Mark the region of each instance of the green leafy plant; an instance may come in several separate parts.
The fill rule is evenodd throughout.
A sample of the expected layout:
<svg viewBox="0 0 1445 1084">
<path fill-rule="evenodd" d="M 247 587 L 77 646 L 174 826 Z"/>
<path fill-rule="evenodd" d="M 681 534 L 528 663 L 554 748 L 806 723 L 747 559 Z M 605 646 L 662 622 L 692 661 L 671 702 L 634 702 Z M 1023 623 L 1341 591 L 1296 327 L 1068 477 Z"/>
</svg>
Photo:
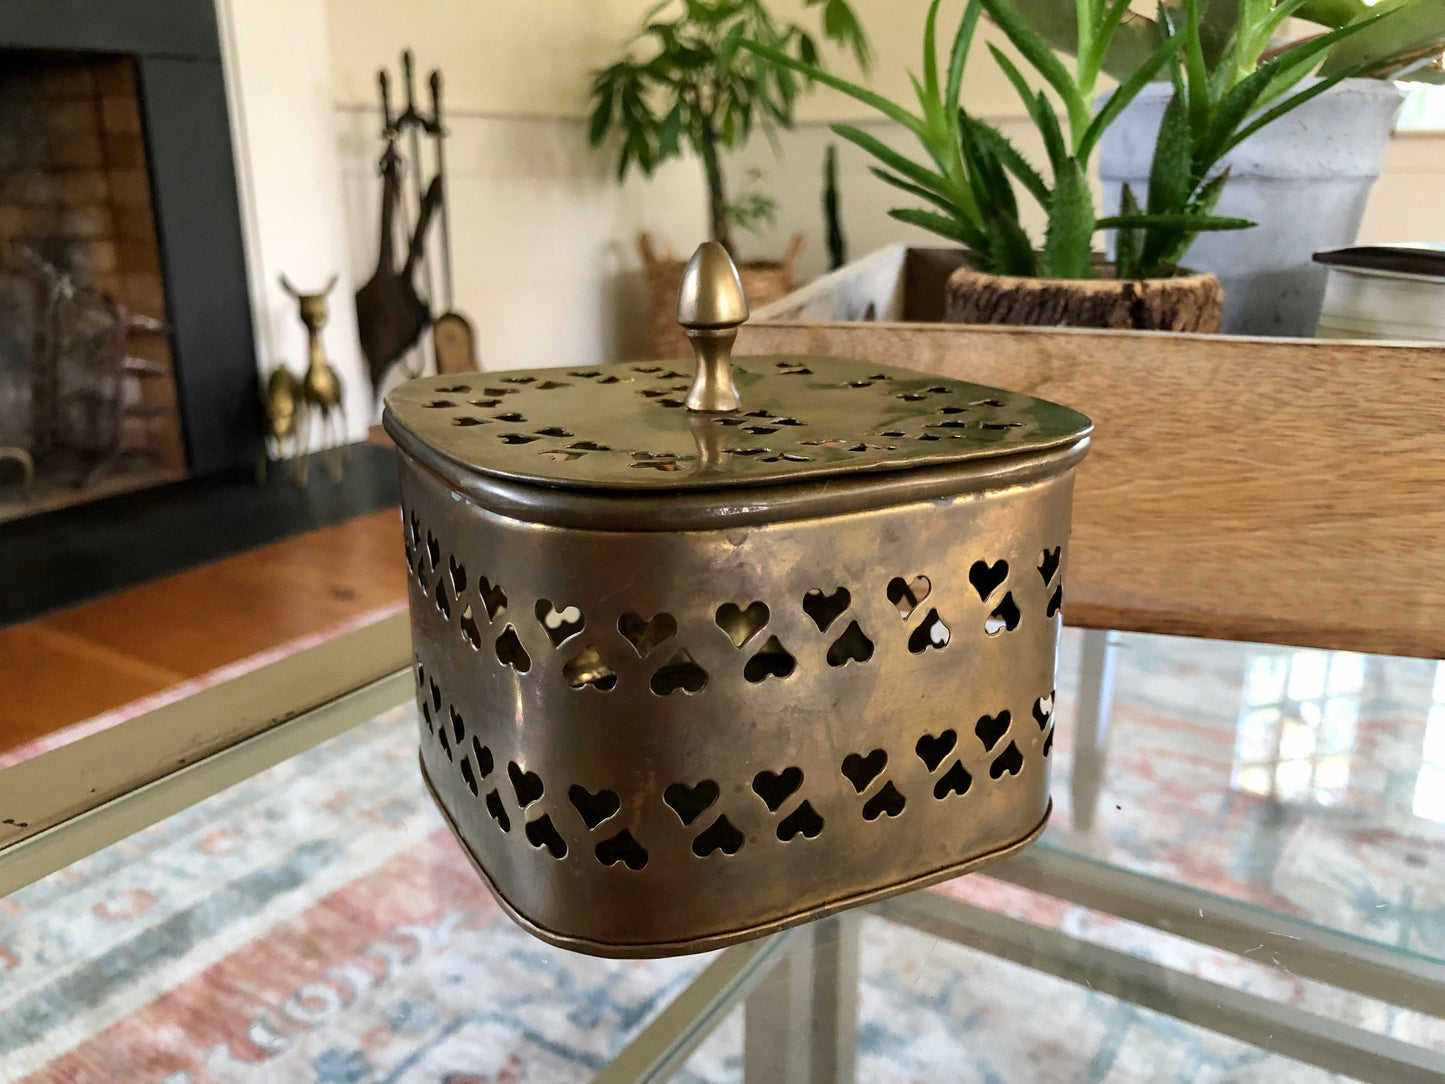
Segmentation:
<svg viewBox="0 0 1445 1084">
<path fill-rule="evenodd" d="M 1228 182 L 1228 170 L 1219 168 L 1222 159 L 1237 145 L 1274 121 L 1359 71 L 1345 68 L 1294 90 L 1344 40 L 1366 31 L 1385 16 L 1380 14 L 1278 50 L 1261 59 L 1279 26 L 1308 0 L 1240 0 L 1241 21 L 1223 50 L 1210 59 L 1204 52 L 1204 7 L 1201 0 L 1184 0 L 1182 12 L 1160 7 L 1160 18 L 1168 35 L 1182 42 L 1181 52 L 1170 57 L 1168 68 L 1174 91 L 1161 120 L 1143 213 L 1134 192 L 1124 185 L 1114 254 L 1120 278 L 1152 277 L 1176 265 L 1198 235 L 1197 216 L 1211 214 Z"/>
<path fill-rule="evenodd" d="M 835 88 L 897 122 L 921 143 L 929 162 L 914 161 L 856 125 L 838 124 L 832 130 L 879 160 L 872 173 L 932 206 L 893 209 L 889 215 L 964 244 L 978 270 L 1031 277 L 1087 279 L 1097 271 L 1092 238 L 1101 228 L 1119 230 L 1122 259 L 1112 270 L 1117 277 L 1155 277 L 1173 275 L 1177 258 L 1200 231 L 1248 228 L 1252 223 L 1211 213 L 1228 178 L 1210 173 L 1223 154 L 1242 139 L 1319 92 L 1319 84 L 1280 100 L 1312 70 L 1326 50 L 1370 23 L 1354 25 L 1296 45 L 1268 59 L 1249 80 L 1233 85 L 1220 58 L 1211 67 L 1203 53 L 1204 21 L 1197 0 L 1184 0 L 1182 21 L 1162 12 L 1157 42 L 1128 72 L 1114 72 L 1120 83 L 1095 111 L 1095 88 L 1125 26 L 1129 26 L 1128 0 L 1073 0 L 1072 72 L 1011 0 L 968 0 L 950 50 L 946 75 L 940 80 L 935 37 L 939 0 L 933 0 L 923 30 L 923 78 L 912 77 L 920 114 L 755 40 L 743 43 L 758 54 Z M 1147 84 L 1158 77 L 1174 78 L 1182 100 L 1169 106 L 1156 148 L 1154 173 L 1145 207 L 1128 191 L 1117 215 L 1099 217 L 1087 182 L 1088 168 L 1103 133 Z M 1047 178 L 993 126 L 969 113 L 959 102 L 963 74 L 979 19 L 986 12 L 1062 106 L 1062 118 L 1046 91 L 1034 87 L 1008 55 L 990 45 L 990 52 L 1020 96 L 1045 145 Z M 1036 199 L 1048 218 L 1042 246 L 1036 246 L 1020 221 L 1019 194 Z"/>
<path fill-rule="evenodd" d="M 1229 53 L 1232 84 L 1247 78 L 1275 49 L 1274 39 L 1290 15 L 1333 31 L 1364 22 L 1372 24 L 1348 40 L 1338 39 L 1319 58 L 1319 75 L 1326 77 L 1342 72 L 1382 79 L 1445 82 L 1439 60 L 1445 52 L 1445 5 L 1438 0 L 1383 0 L 1373 5 L 1361 0 L 1300 0 L 1296 3 L 1281 3 L 1276 0 L 1207 0 L 1200 24 L 1200 50 L 1209 69 L 1217 71 L 1225 54 Z M 1126 15 L 1102 60 L 1102 70 L 1114 78 L 1124 78 L 1137 67 L 1163 39 L 1166 23 L 1182 19 L 1185 0 L 1164 0 L 1160 17 L 1152 19 L 1132 13 Z M 1077 13 L 1075 0 L 1013 0 L 1019 12 L 1050 46 L 1068 54 L 1075 50 Z M 1389 20 L 1375 21 L 1387 13 Z"/>
<path fill-rule="evenodd" d="M 796 101 L 805 84 L 797 78 L 797 70 L 738 48 L 745 39 L 759 42 L 790 60 L 815 70 L 821 62 L 817 38 L 799 23 L 777 21 L 762 0 L 663 0 L 644 13 L 641 28 L 620 60 L 591 74 L 589 142 L 596 147 L 616 136 L 618 180 L 635 167 L 650 176 L 659 165 L 691 149 L 703 166 L 708 193 L 711 237 L 732 250 L 731 225 L 758 224 L 763 206 L 756 197 L 729 201 L 720 154 L 743 147 L 756 128 L 791 127 Z M 805 7 L 820 9 L 822 38 L 849 49 L 865 71 L 871 54 L 864 30 L 847 0 L 805 0 Z"/>
</svg>

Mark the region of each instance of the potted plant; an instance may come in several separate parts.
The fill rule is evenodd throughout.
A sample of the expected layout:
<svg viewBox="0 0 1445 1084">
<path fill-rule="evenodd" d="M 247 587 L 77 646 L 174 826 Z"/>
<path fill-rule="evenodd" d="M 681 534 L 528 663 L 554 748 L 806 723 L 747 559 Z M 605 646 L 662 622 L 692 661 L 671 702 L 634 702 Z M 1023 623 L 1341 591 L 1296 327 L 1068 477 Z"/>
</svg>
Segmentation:
<svg viewBox="0 0 1445 1084">
<path fill-rule="evenodd" d="M 1115 57 L 1117 41 L 1137 35 L 1125 0 L 1076 0 L 1073 71 L 1068 69 L 1011 0 L 968 0 L 950 51 L 946 78 L 940 78 L 936 47 L 937 0 L 924 22 L 923 79 L 916 80 L 920 114 L 754 40 L 744 44 L 758 54 L 827 84 L 892 118 L 917 139 L 927 154 L 927 162 L 912 160 L 863 130 L 841 123 L 832 129 L 879 160 L 874 175 L 931 206 L 896 208 L 890 215 L 964 245 L 964 263 L 949 278 L 943 318 L 963 322 L 1034 324 L 1209 331 L 1219 327 L 1221 298 L 1216 278 L 1187 272 L 1178 262 L 1195 238 L 1203 232 L 1249 228 L 1252 221 L 1214 213 L 1229 176 L 1215 169 L 1221 157 L 1249 135 L 1310 100 L 1350 73 L 1344 72 L 1296 89 L 1329 48 L 1372 24 L 1368 20 L 1301 42 L 1261 61 L 1254 75 L 1223 96 L 1198 90 L 1213 74 L 1202 62 L 1203 12 L 1198 0 L 1185 0 L 1180 20 L 1166 19 L 1151 50 L 1133 57 L 1131 70 L 1114 72 L 1120 84 L 1095 110 L 1093 100 L 1106 57 Z M 990 45 L 991 53 L 1019 94 L 1047 149 L 1046 171 L 1037 170 L 996 128 L 966 111 L 958 96 L 977 21 L 986 12 L 1063 106 L 1062 119 L 1046 93 L 1034 86 L 1004 53 Z M 1154 143 L 1146 192 L 1123 186 L 1116 215 L 1100 215 L 1087 182 L 1090 165 L 1108 128 L 1155 77 L 1167 78 L 1173 96 Z M 1021 225 L 1020 197 L 1038 200 L 1049 221 L 1041 245 Z M 1106 263 L 1094 251 L 1094 238 L 1102 230 L 1117 231 L 1116 259 Z M 1215 66 L 1232 59 L 1226 50 Z"/>
<path fill-rule="evenodd" d="M 813 70 L 822 62 L 816 38 L 802 24 L 776 19 L 762 0 L 665 0 L 649 9 L 621 60 L 592 73 L 589 140 L 594 147 L 614 140 L 619 182 L 635 167 L 649 177 L 660 164 L 691 151 L 702 165 L 707 190 L 710 236 L 733 253 L 733 226 L 746 230 L 771 221 L 777 204 L 757 187 L 757 174 L 739 196 L 730 199 L 722 163 L 722 153 L 742 148 L 757 128 L 791 127 L 796 99 L 806 85 L 789 66 L 738 48 L 745 39 L 758 42 Z M 652 302 L 651 338 L 654 356 L 686 355 L 688 347 L 671 314 L 684 262 L 654 252 L 645 233 L 640 240 Z M 847 0 L 805 0 L 807 7 L 821 9 L 822 38 L 850 49 L 861 68 L 867 69 L 870 51 L 862 26 Z M 793 287 L 792 270 L 801 241 L 800 235 L 783 261 L 740 263 L 744 286 L 755 305 L 783 296 Z"/>
<path fill-rule="evenodd" d="M 1209 0 L 1200 19 L 1200 59 L 1211 76 L 1207 91 L 1221 98 L 1250 79 L 1265 61 L 1290 48 L 1277 40 L 1291 15 L 1330 30 L 1357 28 L 1316 57 L 1320 80 L 1348 76 L 1289 115 L 1237 144 L 1212 168 L 1231 177 L 1216 209 L 1220 214 L 1257 220 L 1257 226 L 1243 235 L 1201 237 L 1183 257 L 1191 266 L 1217 274 L 1229 299 L 1222 330 L 1233 334 L 1313 336 L 1325 288 L 1325 270 L 1311 261 L 1312 253 L 1351 245 L 1356 240 L 1370 191 L 1381 172 L 1390 134 L 1402 97 L 1395 80 L 1445 81 L 1439 61 L 1445 50 L 1445 4 L 1437 0 L 1386 0 L 1371 7 L 1362 0 Z M 1112 125 L 1101 142 L 1099 168 L 1107 206 L 1118 200 L 1126 183 L 1141 191 L 1149 175 L 1154 145 L 1174 88 L 1164 81 L 1145 88 Z M 1073 53 L 1075 0 L 1013 0 L 1018 9 L 1053 47 Z M 1165 32 L 1158 21 L 1134 16 L 1117 37 L 1102 67 L 1117 78 L 1131 72 Z M 1173 0 L 1161 9 L 1164 20 L 1181 17 L 1182 2 Z"/>
</svg>

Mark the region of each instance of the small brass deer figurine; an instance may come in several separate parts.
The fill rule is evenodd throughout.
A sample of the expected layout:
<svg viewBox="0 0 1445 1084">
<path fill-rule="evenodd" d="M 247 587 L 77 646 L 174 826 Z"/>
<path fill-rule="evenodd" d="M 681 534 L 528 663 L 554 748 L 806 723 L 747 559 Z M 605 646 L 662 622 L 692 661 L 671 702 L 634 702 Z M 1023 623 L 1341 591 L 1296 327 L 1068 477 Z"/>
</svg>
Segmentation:
<svg viewBox="0 0 1445 1084">
<path fill-rule="evenodd" d="M 288 441 L 294 458 L 297 484 L 306 485 L 308 466 L 304 453 L 309 446 L 313 424 L 319 422 L 322 448 L 328 452 L 326 462 L 333 481 L 340 482 L 342 475 L 342 447 L 346 441 L 346 421 L 343 382 L 333 366 L 326 359 L 321 339 L 321 332 L 328 318 L 327 296 L 337 283 L 337 276 L 333 275 L 324 288 L 318 293 L 302 293 L 283 275 L 279 276 L 282 288 L 297 301 L 300 318 L 308 333 L 308 364 L 304 375 L 298 379 L 283 363 L 268 378 L 265 399 L 267 435 L 279 456 L 284 455 Z"/>
</svg>

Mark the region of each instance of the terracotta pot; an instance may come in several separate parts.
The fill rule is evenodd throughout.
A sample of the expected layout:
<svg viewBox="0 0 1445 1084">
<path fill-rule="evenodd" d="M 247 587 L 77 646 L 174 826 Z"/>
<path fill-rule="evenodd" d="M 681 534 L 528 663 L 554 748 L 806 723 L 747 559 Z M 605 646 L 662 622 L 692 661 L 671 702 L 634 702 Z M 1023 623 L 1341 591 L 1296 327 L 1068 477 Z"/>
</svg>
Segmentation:
<svg viewBox="0 0 1445 1084">
<path fill-rule="evenodd" d="M 691 349 L 685 334 L 677 323 L 675 309 L 678 290 L 686 263 L 670 254 L 657 256 L 648 233 L 639 235 L 639 248 L 645 267 L 650 306 L 649 333 L 649 356 L 654 359 L 673 358 L 692 358 Z M 757 261 L 738 264 L 739 272 L 750 308 L 754 310 L 778 300 L 790 293 L 795 285 L 794 271 L 805 238 L 801 233 L 794 236 L 786 256 L 781 262 Z"/>
<path fill-rule="evenodd" d="M 953 323 L 1075 327 L 1213 333 L 1220 330 L 1223 308 L 1223 290 L 1213 274 L 1187 274 L 1168 279 L 1123 280 L 1100 278 L 1085 280 L 1043 279 L 996 275 L 961 267 L 951 273 L 945 287 L 943 320 Z"/>
</svg>

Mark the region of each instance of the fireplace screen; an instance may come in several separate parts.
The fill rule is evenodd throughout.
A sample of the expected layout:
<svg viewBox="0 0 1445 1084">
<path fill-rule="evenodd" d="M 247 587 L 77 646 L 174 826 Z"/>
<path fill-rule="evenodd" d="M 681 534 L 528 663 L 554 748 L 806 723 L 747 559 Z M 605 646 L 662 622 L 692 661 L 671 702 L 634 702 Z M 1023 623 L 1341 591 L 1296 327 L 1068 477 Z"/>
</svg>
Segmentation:
<svg viewBox="0 0 1445 1084">
<path fill-rule="evenodd" d="M 180 477 L 185 461 L 134 61 L 131 57 L 0 49 L 0 520 Z"/>
</svg>

